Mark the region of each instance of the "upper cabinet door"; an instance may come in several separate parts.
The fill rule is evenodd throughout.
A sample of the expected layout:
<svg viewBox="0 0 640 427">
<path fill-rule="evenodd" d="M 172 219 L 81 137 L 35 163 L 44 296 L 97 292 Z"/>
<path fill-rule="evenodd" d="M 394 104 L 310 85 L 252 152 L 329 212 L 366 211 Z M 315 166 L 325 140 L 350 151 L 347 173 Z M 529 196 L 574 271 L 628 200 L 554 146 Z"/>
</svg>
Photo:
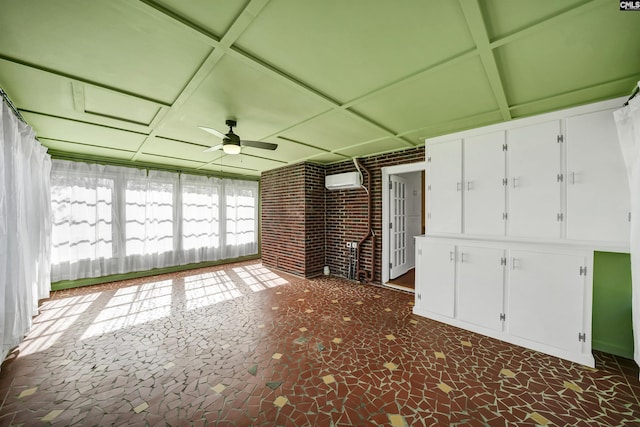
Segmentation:
<svg viewBox="0 0 640 427">
<path fill-rule="evenodd" d="M 557 175 L 561 173 L 561 148 L 558 139 L 560 132 L 560 121 L 553 121 L 509 130 L 507 134 L 508 154 L 508 192 L 509 206 L 508 228 L 510 236 L 557 239 L 562 237 L 561 207 L 562 187 Z"/>
<path fill-rule="evenodd" d="M 568 118 L 567 123 L 567 235 L 569 239 L 629 243 L 629 230 L 630 194 L 624 161 L 620 149 L 612 109 L 599 112 Z"/>
<path fill-rule="evenodd" d="M 465 178 L 464 189 L 465 194 L 464 211 L 464 234 L 481 235 L 503 236 L 505 232 L 505 220 L 506 204 L 504 180 L 506 176 L 505 155 L 504 147 L 505 141 L 505 132 L 501 131 L 467 138 L 464 141 L 464 174 Z"/>
<path fill-rule="evenodd" d="M 426 200 L 426 209 L 428 213 L 427 230 L 431 233 L 461 233 L 462 224 L 461 219 L 462 197 L 462 141 L 458 139 L 429 145 L 429 159 L 427 176 L 428 182 L 428 196 Z"/>
</svg>

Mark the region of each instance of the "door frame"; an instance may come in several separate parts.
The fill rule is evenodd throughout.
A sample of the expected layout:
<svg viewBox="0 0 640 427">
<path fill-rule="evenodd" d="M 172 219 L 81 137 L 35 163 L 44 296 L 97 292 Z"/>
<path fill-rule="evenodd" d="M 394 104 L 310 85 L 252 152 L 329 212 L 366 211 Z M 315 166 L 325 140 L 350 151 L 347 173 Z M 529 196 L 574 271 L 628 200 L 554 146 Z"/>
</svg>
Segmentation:
<svg viewBox="0 0 640 427">
<path fill-rule="evenodd" d="M 390 221 L 390 200 L 388 188 L 389 176 L 413 172 L 417 172 L 426 171 L 426 161 L 421 162 L 384 167 L 381 168 L 382 176 L 382 261 L 382 266 L 381 270 L 382 274 L 382 284 L 387 286 L 389 279 L 390 271 L 389 266 L 390 246 L 388 229 L 388 225 Z"/>
</svg>

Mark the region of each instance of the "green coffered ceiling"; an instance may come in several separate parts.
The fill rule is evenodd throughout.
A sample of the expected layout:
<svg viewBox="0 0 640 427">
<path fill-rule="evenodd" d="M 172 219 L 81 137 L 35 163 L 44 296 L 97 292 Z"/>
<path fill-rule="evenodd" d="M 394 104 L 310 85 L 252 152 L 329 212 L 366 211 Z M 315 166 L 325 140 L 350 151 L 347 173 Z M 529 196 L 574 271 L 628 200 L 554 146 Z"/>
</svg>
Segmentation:
<svg viewBox="0 0 640 427">
<path fill-rule="evenodd" d="M 256 176 L 262 171 L 305 160 L 325 163 L 421 145 L 427 137 L 629 94 L 640 77 L 640 12 L 621 12 L 616 0 L 156 0 L 0 0 L 0 86 L 7 92 L 40 139 L 56 156 L 146 165 L 153 164 L 201 172 Z M 226 118 L 238 119 L 237 133 L 243 138 L 278 143 L 277 151 L 244 147 L 238 156 L 202 151 L 221 142 L 218 138 L 197 128 L 204 125 L 226 132 Z"/>
</svg>

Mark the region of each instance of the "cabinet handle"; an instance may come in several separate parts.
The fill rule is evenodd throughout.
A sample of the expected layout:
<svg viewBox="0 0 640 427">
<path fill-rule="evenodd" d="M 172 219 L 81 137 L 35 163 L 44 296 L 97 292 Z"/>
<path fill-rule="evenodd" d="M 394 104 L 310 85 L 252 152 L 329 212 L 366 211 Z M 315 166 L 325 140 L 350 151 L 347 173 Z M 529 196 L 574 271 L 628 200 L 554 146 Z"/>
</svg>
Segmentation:
<svg viewBox="0 0 640 427">
<path fill-rule="evenodd" d="M 569 180 L 570 184 L 575 184 L 575 174 L 574 172 L 570 172 L 569 176 Z"/>
<path fill-rule="evenodd" d="M 455 260 L 455 255 L 454 251 L 450 251 L 450 261 L 454 262 Z"/>
<path fill-rule="evenodd" d="M 515 188 L 517 187 L 517 179 L 518 178 L 514 177 L 512 179 L 512 187 Z"/>
<path fill-rule="evenodd" d="M 472 188 L 472 181 L 467 181 L 467 191 L 470 191 Z"/>
<path fill-rule="evenodd" d="M 464 256 L 465 256 L 464 252 L 461 252 L 460 255 L 460 262 L 461 264 L 464 263 Z"/>
<path fill-rule="evenodd" d="M 512 270 L 515 270 L 516 268 L 517 259 L 514 257 L 511 258 L 512 264 L 511 262 L 512 266 Z"/>
<path fill-rule="evenodd" d="M 462 182 L 457 182 L 456 184 L 456 188 L 458 192 L 462 191 Z"/>
</svg>

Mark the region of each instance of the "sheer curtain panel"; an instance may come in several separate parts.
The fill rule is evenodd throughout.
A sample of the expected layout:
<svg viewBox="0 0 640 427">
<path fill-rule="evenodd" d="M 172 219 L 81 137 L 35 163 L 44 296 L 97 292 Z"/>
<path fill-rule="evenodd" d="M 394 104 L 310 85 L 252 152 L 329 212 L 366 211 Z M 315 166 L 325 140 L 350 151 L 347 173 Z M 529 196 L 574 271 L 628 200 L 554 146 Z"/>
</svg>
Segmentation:
<svg viewBox="0 0 640 427">
<path fill-rule="evenodd" d="M 0 341 L 3 359 L 11 349 L 18 345 L 31 327 L 31 318 L 38 313 L 38 300 L 49 296 L 50 282 L 50 250 L 51 214 L 49 180 L 51 161 L 46 149 L 36 140 L 33 130 L 18 119 L 3 101 L 0 119 L 0 323 Z"/>
<path fill-rule="evenodd" d="M 54 217 L 51 280 L 56 281 L 95 277 L 231 258 L 257 253 L 258 182 L 212 178 L 185 174 L 55 160 L 51 177 L 51 201 Z"/>
<path fill-rule="evenodd" d="M 632 213 L 631 222 L 630 248 L 632 279 L 632 318 L 634 338 L 634 358 L 637 364 L 640 365 L 640 97 L 637 96 L 629 101 L 628 105 L 614 112 L 614 116 L 617 127 L 619 141 L 627 169 L 631 196 L 631 209 Z"/>
</svg>

